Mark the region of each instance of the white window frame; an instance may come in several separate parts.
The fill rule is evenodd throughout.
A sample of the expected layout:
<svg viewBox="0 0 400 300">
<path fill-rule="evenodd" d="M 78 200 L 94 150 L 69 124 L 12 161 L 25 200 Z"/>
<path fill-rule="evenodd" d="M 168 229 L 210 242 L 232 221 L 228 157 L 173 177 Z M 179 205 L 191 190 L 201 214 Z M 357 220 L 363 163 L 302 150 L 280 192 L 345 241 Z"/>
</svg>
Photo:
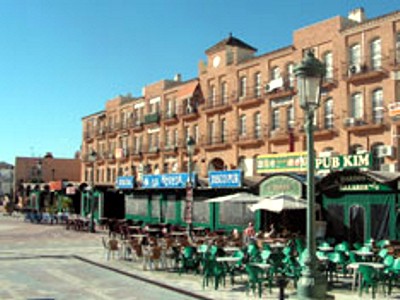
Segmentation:
<svg viewBox="0 0 400 300">
<path fill-rule="evenodd" d="M 363 96 L 361 92 L 357 92 L 351 95 L 351 117 L 355 118 L 356 119 L 362 119 L 364 114 Z"/>
<path fill-rule="evenodd" d="M 381 69 L 382 63 L 382 54 L 381 39 L 379 38 L 377 38 L 370 42 L 371 63 L 371 67 L 373 70 L 377 70 Z"/>
</svg>

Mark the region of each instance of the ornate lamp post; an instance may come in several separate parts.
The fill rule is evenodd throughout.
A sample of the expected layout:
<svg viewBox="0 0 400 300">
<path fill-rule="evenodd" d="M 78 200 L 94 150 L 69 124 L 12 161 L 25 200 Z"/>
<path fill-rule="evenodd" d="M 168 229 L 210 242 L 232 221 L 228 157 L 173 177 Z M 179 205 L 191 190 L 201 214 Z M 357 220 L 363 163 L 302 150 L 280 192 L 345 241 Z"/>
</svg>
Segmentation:
<svg viewBox="0 0 400 300">
<path fill-rule="evenodd" d="M 324 72 L 324 65 L 317 59 L 310 50 L 301 63 L 296 67 L 294 71 L 297 78 L 297 85 L 300 103 L 301 108 L 305 111 L 305 126 L 307 138 L 307 238 L 307 242 L 304 259 L 305 265 L 298 283 L 297 294 L 299 299 L 325 299 L 327 286 L 325 276 L 319 272 L 317 265 L 315 231 L 315 192 L 314 173 L 315 167 L 314 138 L 313 134 L 314 128 L 314 122 L 315 110 L 320 106 L 320 89 Z"/>
<path fill-rule="evenodd" d="M 193 192 L 192 171 L 192 160 L 194 152 L 195 144 L 194 140 L 190 135 L 187 140 L 187 145 L 186 143 L 187 148 L 188 158 L 188 178 L 186 186 L 186 211 L 185 209 L 186 214 L 185 219 L 186 219 L 188 236 L 192 237 L 191 236 L 192 232 L 192 226 L 193 204 Z"/>
<path fill-rule="evenodd" d="M 97 153 L 93 150 L 92 150 L 88 157 L 90 162 L 92 162 L 91 174 L 90 179 L 90 187 L 91 187 L 89 191 L 90 201 L 90 217 L 89 230 L 92 234 L 93 233 L 95 232 L 94 215 L 95 204 L 94 193 L 94 163 L 97 159 Z"/>
</svg>

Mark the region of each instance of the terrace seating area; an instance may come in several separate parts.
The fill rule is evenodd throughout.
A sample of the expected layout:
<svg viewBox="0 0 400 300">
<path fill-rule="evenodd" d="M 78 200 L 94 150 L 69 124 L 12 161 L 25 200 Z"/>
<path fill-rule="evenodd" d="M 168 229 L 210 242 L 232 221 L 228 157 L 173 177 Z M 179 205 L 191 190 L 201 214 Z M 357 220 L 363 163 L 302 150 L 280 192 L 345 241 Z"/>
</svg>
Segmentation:
<svg viewBox="0 0 400 300">
<path fill-rule="evenodd" d="M 305 247 L 303 238 L 273 239 L 250 239 L 247 243 L 239 242 L 223 232 L 216 233 L 205 229 L 198 229 L 190 238 L 184 228 L 161 224 L 154 226 L 143 224 L 120 222 L 119 226 L 114 226 L 108 238 L 118 241 L 118 254 L 117 258 L 123 261 L 140 264 L 143 271 L 174 272 L 182 276 L 189 274 L 196 277 L 203 289 L 214 289 L 227 288 L 242 289 L 245 294 L 252 294 L 260 298 L 270 294 L 272 289 L 279 289 L 288 285 L 295 289 L 302 270 L 304 266 L 304 251 Z M 328 239 L 318 241 L 317 250 L 318 268 L 326 278 L 329 288 L 340 288 L 356 295 L 362 295 L 366 293 L 376 299 L 392 295 L 394 291 L 398 291 L 400 268 L 400 248 L 394 241 L 366 241 L 362 243 L 337 242 Z"/>
</svg>

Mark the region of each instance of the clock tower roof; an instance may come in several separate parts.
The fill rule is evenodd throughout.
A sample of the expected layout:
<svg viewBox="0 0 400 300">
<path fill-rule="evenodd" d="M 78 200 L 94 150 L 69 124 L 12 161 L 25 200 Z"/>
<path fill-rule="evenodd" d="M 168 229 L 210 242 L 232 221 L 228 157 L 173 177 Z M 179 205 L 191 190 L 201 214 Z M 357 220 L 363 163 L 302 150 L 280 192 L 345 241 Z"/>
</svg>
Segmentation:
<svg viewBox="0 0 400 300">
<path fill-rule="evenodd" d="M 209 55 L 224 49 L 228 46 L 236 47 L 251 50 L 255 52 L 257 51 L 257 49 L 244 42 L 237 38 L 232 36 L 230 33 L 229 37 L 224 39 L 213 46 L 209 48 L 204 52 L 208 55 Z"/>
</svg>

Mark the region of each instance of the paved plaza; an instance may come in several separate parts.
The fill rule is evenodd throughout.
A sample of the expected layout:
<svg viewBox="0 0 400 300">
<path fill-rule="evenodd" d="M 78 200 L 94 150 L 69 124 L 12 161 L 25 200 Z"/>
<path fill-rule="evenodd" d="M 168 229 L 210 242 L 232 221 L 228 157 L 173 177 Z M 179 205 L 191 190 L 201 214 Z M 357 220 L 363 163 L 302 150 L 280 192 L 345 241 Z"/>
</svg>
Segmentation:
<svg viewBox="0 0 400 300">
<path fill-rule="evenodd" d="M 116 259 L 106 260 L 101 238 L 105 233 L 100 232 L 93 234 L 66 230 L 64 226 L 58 225 L 41 225 L 26 223 L 21 219 L 5 216 L 0 216 L 0 299 L 19 299 L 23 300 L 32 299 L 139 299 L 178 299 L 259 299 L 253 294 L 246 295 L 243 283 L 232 286 L 227 282 L 226 286 L 220 288 L 216 291 L 210 286 L 203 290 L 202 285 L 202 277 L 198 275 L 186 274 L 180 275 L 174 272 L 162 271 L 143 271 L 141 263 Z M 336 299 L 350 299 L 359 298 L 357 294 L 347 289 L 333 289 L 329 294 Z M 263 299 L 279 299 L 278 289 L 274 288 L 271 295 L 266 290 L 263 295 Z M 295 299 L 295 291 L 290 284 L 285 293 L 287 299 Z M 397 289 L 391 299 L 400 299 Z M 377 295 L 377 299 L 383 299 L 382 293 Z M 364 300 L 371 296 L 363 294 Z"/>
</svg>

